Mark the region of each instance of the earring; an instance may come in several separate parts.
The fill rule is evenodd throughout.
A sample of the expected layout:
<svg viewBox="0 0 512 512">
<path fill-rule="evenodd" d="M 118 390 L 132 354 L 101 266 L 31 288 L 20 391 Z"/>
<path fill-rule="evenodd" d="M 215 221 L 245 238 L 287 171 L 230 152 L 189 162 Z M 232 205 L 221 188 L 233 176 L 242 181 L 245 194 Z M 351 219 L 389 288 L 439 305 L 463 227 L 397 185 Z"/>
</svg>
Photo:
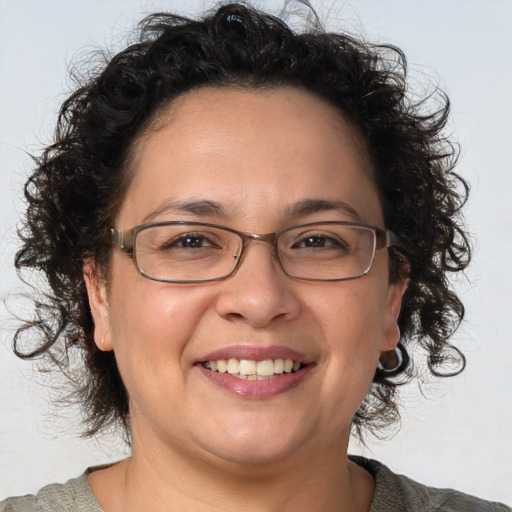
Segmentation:
<svg viewBox="0 0 512 512">
<path fill-rule="evenodd" d="M 385 367 L 382 363 L 380 359 L 377 364 L 377 369 L 385 373 L 392 373 L 397 371 L 401 366 L 403 362 L 403 357 L 402 350 L 398 344 L 392 351 L 386 352 L 383 354 L 389 354 L 393 352 L 396 356 L 397 363 L 391 368 Z M 389 357 L 385 357 L 385 359 L 389 359 Z"/>
</svg>

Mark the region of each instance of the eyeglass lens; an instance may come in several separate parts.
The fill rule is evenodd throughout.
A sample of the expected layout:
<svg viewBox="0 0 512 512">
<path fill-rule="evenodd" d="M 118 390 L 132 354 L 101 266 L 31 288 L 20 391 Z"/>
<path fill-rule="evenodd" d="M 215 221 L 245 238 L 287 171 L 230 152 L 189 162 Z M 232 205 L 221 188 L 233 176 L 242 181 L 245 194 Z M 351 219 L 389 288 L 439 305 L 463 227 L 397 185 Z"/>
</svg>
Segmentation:
<svg viewBox="0 0 512 512">
<path fill-rule="evenodd" d="M 219 279 L 232 273 L 236 267 L 243 251 L 244 243 L 243 237 L 232 231 L 218 227 L 190 224 L 149 225 L 136 233 L 134 253 L 136 263 L 141 273 L 150 278 L 166 281 L 196 282 Z M 360 276 L 367 272 L 371 266 L 375 254 L 376 244 L 376 235 L 374 230 L 370 228 L 340 224 L 320 224 L 301 226 L 281 231 L 277 239 L 277 252 L 282 267 L 287 274 L 296 278 L 320 280 L 342 280 Z M 254 241 L 248 238 L 248 242 Z"/>
</svg>

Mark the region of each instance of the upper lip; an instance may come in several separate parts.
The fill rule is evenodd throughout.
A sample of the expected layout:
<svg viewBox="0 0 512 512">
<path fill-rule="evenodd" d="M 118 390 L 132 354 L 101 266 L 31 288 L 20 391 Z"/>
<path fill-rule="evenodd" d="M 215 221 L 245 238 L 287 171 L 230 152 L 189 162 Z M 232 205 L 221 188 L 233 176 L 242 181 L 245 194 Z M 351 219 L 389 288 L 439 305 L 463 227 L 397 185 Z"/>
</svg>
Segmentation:
<svg viewBox="0 0 512 512">
<path fill-rule="evenodd" d="M 239 359 L 261 361 L 269 359 L 290 359 L 304 364 L 308 364 L 314 361 L 310 358 L 292 349 L 284 346 L 268 346 L 264 347 L 260 346 L 240 344 L 226 347 L 215 350 L 198 360 L 199 363 L 225 359 Z"/>
</svg>

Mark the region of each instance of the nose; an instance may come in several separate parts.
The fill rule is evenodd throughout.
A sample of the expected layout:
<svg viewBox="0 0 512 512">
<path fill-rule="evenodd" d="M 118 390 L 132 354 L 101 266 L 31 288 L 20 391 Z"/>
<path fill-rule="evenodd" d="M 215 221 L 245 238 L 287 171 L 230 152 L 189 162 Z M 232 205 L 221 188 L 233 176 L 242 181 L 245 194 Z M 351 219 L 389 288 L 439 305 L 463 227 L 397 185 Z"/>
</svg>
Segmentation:
<svg viewBox="0 0 512 512">
<path fill-rule="evenodd" d="M 250 244 L 246 247 L 243 259 L 235 273 L 220 284 L 222 288 L 217 299 L 216 308 L 219 315 L 232 321 L 242 321 L 256 328 L 261 328 L 277 321 L 288 321 L 297 317 L 300 312 L 300 301 L 293 289 L 295 284 L 292 279 L 285 274 L 273 253 L 271 244 L 256 242 Z"/>
</svg>

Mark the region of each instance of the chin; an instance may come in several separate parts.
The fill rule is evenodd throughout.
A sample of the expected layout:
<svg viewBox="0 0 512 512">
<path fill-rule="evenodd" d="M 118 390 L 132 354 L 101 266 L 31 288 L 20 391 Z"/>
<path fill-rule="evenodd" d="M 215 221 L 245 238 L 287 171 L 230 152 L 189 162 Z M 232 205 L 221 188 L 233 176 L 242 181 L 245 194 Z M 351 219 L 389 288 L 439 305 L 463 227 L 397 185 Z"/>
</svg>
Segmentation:
<svg viewBox="0 0 512 512">
<path fill-rule="evenodd" d="M 230 464 L 234 464 L 238 468 L 241 466 L 248 469 L 255 468 L 259 468 L 267 466 L 271 466 L 285 462 L 294 458 L 297 453 L 296 449 L 283 448 L 279 449 L 268 449 L 264 447 L 260 447 L 250 446 L 252 447 L 247 446 L 232 446 L 227 450 L 215 454 L 220 459 Z"/>
<path fill-rule="evenodd" d="M 256 429 L 252 426 L 244 428 L 234 428 L 229 431 L 224 429 L 222 438 L 211 439 L 202 447 L 213 455 L 229 463 L 249 467 L 272 465 L 284 462 L 295 458 L 300 451 L 309 435 L 297 432 L 294 436 L 287 428 L 269 428 L 267 424 L 260 428 Z"/>
</svg>

